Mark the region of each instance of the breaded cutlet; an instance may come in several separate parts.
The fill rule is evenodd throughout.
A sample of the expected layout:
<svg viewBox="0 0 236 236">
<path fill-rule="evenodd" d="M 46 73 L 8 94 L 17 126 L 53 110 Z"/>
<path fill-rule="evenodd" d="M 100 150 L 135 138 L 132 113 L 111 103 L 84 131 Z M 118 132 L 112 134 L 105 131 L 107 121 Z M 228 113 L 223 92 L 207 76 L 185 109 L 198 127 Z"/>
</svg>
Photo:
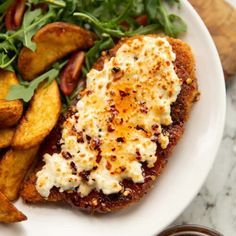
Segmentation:
<svg viewBox="0 0 236 236">
<path fill-rule="evenodd" d="M 41 148 L 39 162 L 35 169 L 24 183 L 22 188 L 21 195 L 25 202 L 30 203 L 36 203 L 49 201 L 54 202 L 61 201 L 66 202 L 79 209 L 94 213 L 95 212 L 103 213 L 110 212 L 129 206 L 129 205 L 139 201 L 149 190 L 154 184 L 160 174 L 167 163 L 172 152 L 182 135 L 184 131 L 184 124 L 188 119 L 192 106 L 196 100 L 199 93 L 198 90 L 197 80 L 195 74 L 195 61 L 191 49 L 188 45 L 179 39 L 167 38 L 168 41 L 172 47 L 173 52 L 176 54 L 176 59 L 174 63 L 176 73 L 182 81 L 181 90 L 176 100 L 171 106 L 171 115 L 173 122 L 171 125 L 163 127 L 163 132 L 168 133 L 169 139 L 169 143 L 166 149 L 162 149 L 160 145 L 157 142 L 157 149 L 156 153 L 157 157 L 154 167 L 148 168 L 144 162 L 142 166 L 145 179 L 143 183 L 134 183 L 133 181 L 125 179 L 122 183 L 124 189 L 128 190 L 127 194 L 123 193 L 123 194 L 118 193 L 114 194 L 106 195 L 101 191 L 100 192 L 93 190 L 88 196 L 82 197 L 75 191 L 71 191 L 59 192 L 57 188 L 54 187 L 51 191 L 49 196 L 46 200 L 38 193 L 35 186 L 37 178 L 36 173 L 41 169 L 43 164 L 42 159 L 43 154 L 47 153 L 51 154 L 59 151 L 57 145 L 59 139 L 60 141 L 61 133 L 61 127 L 63 123 L 63 119 L 60 120 L 52 132 L 46 139 Z M 98 70 L 102 70 L 105 59 L 109 59 L 114 56 L 123 43 L 125 43 L 127 39 L 123 39 L 113 48 L 108 51 L 105 55 L 101 56 L 93 67 Z M 73 106 L 68 112 L 68 117 L 73 109 Z M 141 36 L 136 36 L 132 38 L 143 37 Z M 156 37 L 154 34 L 152 37 Z"/>
</svg>

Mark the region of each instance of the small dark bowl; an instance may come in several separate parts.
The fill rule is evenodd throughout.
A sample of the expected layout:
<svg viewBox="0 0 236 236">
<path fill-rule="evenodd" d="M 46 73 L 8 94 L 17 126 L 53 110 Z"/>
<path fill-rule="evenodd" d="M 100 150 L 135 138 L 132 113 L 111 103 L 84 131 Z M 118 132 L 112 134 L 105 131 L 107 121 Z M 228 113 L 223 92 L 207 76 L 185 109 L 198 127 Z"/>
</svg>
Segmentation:
<svg viewBox="0 0 236 236">
<path fill-rule="evenodd" d="M 156 236 L 222 236 L 224 235 L 214 230 L 204 226 L 196 225 L 192 225 L 192 224 L 190 225 L 180 225 L 171 227 L 165 230 Z"/>
</svg>

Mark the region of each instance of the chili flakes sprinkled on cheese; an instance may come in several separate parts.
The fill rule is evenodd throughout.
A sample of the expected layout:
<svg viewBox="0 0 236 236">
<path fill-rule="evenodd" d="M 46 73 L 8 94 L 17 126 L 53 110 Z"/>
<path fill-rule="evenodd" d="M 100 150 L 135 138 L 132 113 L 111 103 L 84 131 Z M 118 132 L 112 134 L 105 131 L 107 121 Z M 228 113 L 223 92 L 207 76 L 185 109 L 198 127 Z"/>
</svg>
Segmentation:
<svg viewBox="0 0 236 236">
<path fill-rule="evenodd" d="M 168 135 L 162 132 L 162 125 L 168 126 L 172 123 L 171 114 L 171 104 L 175 102 L 181 89 L 181 81 L 176 74 L 174 68 L 175 55 L 167 39 L 160 37 L 140 36 L 140 37 L 127 40 L 117 51 L 116 56 L 104 62 L 104 68 L 100 71 L 93 69 L 87 74 L 87 88 L 81 93 L 82 97 L 77 103 L 75 114 L 68 118 L 64 124 L 61 141 L 61 152 L 50 155 L 45 153 L 44 158 L 45 165 L 37 174 L 36 189 L 44 197 L 48 197 L 53 186 L 57 187 L 62 192 L 68 190 L 77 190 L 82 197 L 87 195 L 94 189 L 101 191 L 106 195 L 123 191 L 121 183 L 124 179 L 130 179 L 135 183 L 142 183 L 144 179 L 141 163 L 146 162 L 149 168 L 153 167 L 157 159 L 156 155 L 157 143 L 164 149 L 168 146 L 169 140 Z"/>
</svg>

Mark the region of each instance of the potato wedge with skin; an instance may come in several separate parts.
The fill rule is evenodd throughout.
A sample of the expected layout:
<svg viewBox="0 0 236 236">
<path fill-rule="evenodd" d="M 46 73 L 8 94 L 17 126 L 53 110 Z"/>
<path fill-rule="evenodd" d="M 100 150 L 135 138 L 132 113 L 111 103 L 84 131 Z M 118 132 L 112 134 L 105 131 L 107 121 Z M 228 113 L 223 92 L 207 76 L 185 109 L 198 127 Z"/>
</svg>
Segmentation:
<svg viewBox="0 0 236 236">
<path fill-rule="evenodd" d="M 17 100 L 12 101 L 0 100 L 0 128 L 9 127 L 13 126 L 14 125 L 18 122 L 22 115 L 23 111 L 23 107 L 21 101 Z"/>
<path fill-rule="evenodd" d="M 12 147 L 16 149 L 27 149 L 34 146 L 40 144 L 43 140 L 50 132 L 56 124 L 60 114 L 61 108 L 61 102 L 59 89 L 56 81 L 54 81 L 49 85 L 44 83 L 37 89 L 26 113 L 21 120 L 16 130 L 12 143 Z"/>
<path fill-rule="evenodd" d="M 27 48 L 23 48 L 20 53 L 18 59 L 18 68 L 23 78 L 28 81 L 33 80 L 37 76 L 46 70 L 55 62 L 70 53 L 77 50 L 84 50 L 90 48 L 93 44 L 93 38 L 92 33 L 78 26 L 72 24 L 60 22 L 55 22 L 46 25 L 38 31 L 35 35 L 33 39 L 37 46 L 36 51 L 34 52 Z"/>
<path fill-rule="evenodd" d="M 18 222 L 22 221 L 27 220 L 27 217 L 14 206 L 0 191 L 0 222 L 5 223 L 11 223 Z"/>
<path fill-rule="evenodd" d="M 4 128 L 12 126 L 18 122 L 22 115 L 23 111 L 23 105 L 22 101 L 18 100 L 9 101 L 5 100 L 6 97 L 9 91 L 11 86 L 18 84 L 18 81 L 15 75 L 15 73 L 8 71 L 4 70 L 0 70 L 0 128 Z"/>
<path fill-rule="evenodd" d="M 0 129 L 0 149 L 3 148 L 5 148 L 11 145 L 11 142 L 13 138 L 15 130 L 15 128 L 8 128 L 4 129 Z"/>
<path fill-rule="evenodd" d="M 16 77 L 15 73 L 5 70 L 0 69 L 0 99 L 5 99 L 9 91 L 9 90 L 12 85 L 17 85 L 19 83 Z"/>
<path fill-rule="evenodd" d="M 11 201 L 13 201 L 17 199 L 19 195 L 19 191 L 23 180 L 36 156 L 38 150 L 38 146 L 25 150 L 15 150 L 11 149 L 7 151 L 0 162 L 0 191 Z"/>
</svg>

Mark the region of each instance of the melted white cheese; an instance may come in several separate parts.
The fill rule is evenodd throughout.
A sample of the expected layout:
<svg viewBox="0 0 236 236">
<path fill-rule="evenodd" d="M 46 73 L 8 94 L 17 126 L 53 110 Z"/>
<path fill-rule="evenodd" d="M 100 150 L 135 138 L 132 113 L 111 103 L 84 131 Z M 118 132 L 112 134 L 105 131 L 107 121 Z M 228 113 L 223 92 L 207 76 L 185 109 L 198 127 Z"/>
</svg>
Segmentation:
<svg viewBox="0 0 236 236">
<path fill-rule="evenodd" d="M 146 162 L 149 168 L 153 167 L 157 159 L 156 153 L 157 145 L 164 149 L 168 146 L 169 140 L 168 134 L 163 134 L 161 125 L 170 125 L 172 121 L 170 113 L 172 103 L 176 101 L 181 88 L 181 81 L 176 74 L 174 68 L 175 55 L 168 41 L 164 38 L 158 37 L 143 36 L 136 39 L 129 39 L 118 49 L 116 56 L 104 62 L 104 68 L 100 71 L 93 69 L 87 74 L 87 86 L 76 106 L 77 111 L 64 124 L 61 141 L 61 153 L 52 155 L 46 154 L 44 158 L 45 165 L 37 174 L 36 189 L 44 197 L 48 197 L 53 186 L 57 187 L 60 191 L 77 190 L 82 197 L 88 195 L 92 189 L 108 194 L 116 193 L 122 190 L 121 182 L 125 179 L 129 179 L 136 183 L 141 183 L 145 180 L 142 171 L 142 163 Z"/>
</svg>

